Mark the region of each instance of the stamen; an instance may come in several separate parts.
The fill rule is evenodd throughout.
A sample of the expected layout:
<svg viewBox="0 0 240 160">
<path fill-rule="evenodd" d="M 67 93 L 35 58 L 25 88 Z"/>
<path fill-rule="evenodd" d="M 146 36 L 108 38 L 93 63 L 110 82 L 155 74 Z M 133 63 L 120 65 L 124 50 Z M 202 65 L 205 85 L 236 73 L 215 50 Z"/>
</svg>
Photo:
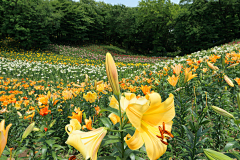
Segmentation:
<svg viewBox="0 0 240 160">
<path fill-rule="evenodd" d="M 162 143 L 166 145 L 168 145 L 168 142 L 166 142 L 162 140 L 161 141 Z"/>
<path fill-rule="evenodd" d="M 172 139 L 174 137 L 169 131 L 165 130 L 165 124 L 163 121 L 163 129 L 160 127 L 162 126 L 158 126 L 159 131 L 161 135 L 162 136 L 156 135 L 160 140 L 163 144 L 168 145 L 168 142 L 166 142 L 165 143 L 164 138 L 167 139 Z M 165 137 L 164 134 L 167 134 L 169 136 L 171 137 Z"/>
</svg>

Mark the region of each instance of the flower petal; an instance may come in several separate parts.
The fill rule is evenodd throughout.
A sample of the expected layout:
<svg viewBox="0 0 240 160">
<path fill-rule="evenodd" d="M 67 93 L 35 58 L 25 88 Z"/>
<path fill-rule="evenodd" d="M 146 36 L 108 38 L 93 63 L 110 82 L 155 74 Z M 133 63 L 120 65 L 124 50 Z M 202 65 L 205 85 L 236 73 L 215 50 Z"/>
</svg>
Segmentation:
<svg viewBox="0 0 240 160">
<path fill-rule="evenodd" d="M 81 125 L 77 119 L 71 119 L 70 122 L 70 124 L 73 128 L 73 130 L 80 130 L 81 129 Z"/>
<path fill-rule="evenodd" d="M 5 130 L 4 126 L 5 124 L 5 120 L 2 120 L 0 124 L 0 131 L 4 131 L 3 132 L 5 136 Z"/>
<path fill-rule="evenodd" d="M 130 134 L 126 135 L 126 137 L 124 137 L 124 139 L 130 149 L 133 150 L 139 149 L 144 143 L 143 139 L 142 139 L 141 135 L 140 135 L 138 130 L 137 129 L 132 137 Z M 128 139 L 129 138 L 131 139 Z"/>
<path fill-rule="evenodd" d="M 146 127 L 143 127 L 144 132 L 143 132 L 140 133 L 143 140 L 144 139 L 146 149 L 148 157 L 151 159 L 149 160 L 155 160 L 162 156 L 166 151 L 167 147 L 168 146 L 164 144 L 160 141 L 161 140 L 157 138 L 156 135 L 154 135 L 151 131 L 150 133 Z"/>
<path fill-rule="evenodd" d="M 149 101 L 147 99 L 143 98 L 142 99 L 138 99 L 137 103 L 129 104 L 126 110 L 126 113 L 129 119 L 129 120 L 136 129 L 141 132 L 141 122 L 143 114 L 148 110 L 150 106 L 149 105 Z"/>
<path fill-rule="evenodd" d="M 150 107 L 144 114 L 142 118 L 142 120 L 152 125 L 152 126 L 156 126 L 160 125 L 164 122 L 168 122 L 172 120 L 173 119 L 175 115 L 174 101 L 174 97 L 171 93 L 169 96 L 164 102 L 160 103 L 159 104 L 160 100 L 159 99 L 160 95 L 156 93 L 152 93 L 152 94 L 147 95 L 147 97 L 150 101 Z"/>
<path fill-rule="evenodd" d="M 1 156 L 1 155 L 5 147 L 7 141 L 6 140 L 4 136 L 4 135 L 3 131 L 0 131 L 0 158 Z"/>
<path fill-rule="evenodd" d="M 112 113 L 108 116 L 114 125 L 119 122 L 120 122 L 120 117 L 113 113 Z"/>
<path fill-rule="evenodd" d="M 91 158 L 92 160 L 96 160 L 97 158 L 97 152 L 103 139 L 107 132 L 107 129 L 103 127 L 100 127 L 100 128 L 93 130 L 89 132 L 85 132 L 81 133 L 81 138 L 82 142 L 87 150 L 87 154 L 86 159 Z"/>
<path fill-rule="evenodd" d="M 72 146 L 76 149 L 82 154 L 84 158 L 88 158 L 85 156 L 87 156 L 87 152 L 86 148 L 81 140 L 81 134 L 84 133 L 84 132 L 77 130 L 73 131 L 72 131 L 67 140 L 65 143 Z"/>
<path fill-rule="evenodd" d="M 122 95 L 121 99 L 121 103 L 120 101 L 121 107 L 121 109 L 124 113 L 126 109 L 130 103 L 135 103 L 137 100 L 136 95 L 131 93 L 125 93 L 125 96 L 127 97 L 123 97 Z"/>
<path fill-rule="evenodd" d="M 136 98 L 136 95 L 133 93 L 125 93 L 125 98 L 130 101 L 131 100 L 134 98 Z"/>
</svg>

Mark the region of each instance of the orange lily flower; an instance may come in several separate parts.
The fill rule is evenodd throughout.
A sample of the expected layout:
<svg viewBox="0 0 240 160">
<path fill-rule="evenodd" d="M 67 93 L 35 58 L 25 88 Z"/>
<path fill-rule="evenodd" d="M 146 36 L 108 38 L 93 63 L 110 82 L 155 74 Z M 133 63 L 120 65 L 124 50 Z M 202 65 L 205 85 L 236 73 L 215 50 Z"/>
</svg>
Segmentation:
<svg viewBox="0 0 240 160">
<path fill-rule="evenodd" d="M 82 114 L 84 110 L 80 111 L 79 109 L 78 113 L 72 112 L 72 116 L 68 116 L 68 118 L 75 119 L 77 119 L 81 124 L 82 122 Z"/>
<path fill-rule="evenodd" d="M 148 87 L 147 85 L 143 86 L 144 85 L 141 85 L 141 89 L 142 91 L 145 95 L 149 93 L 150 93 L 151 86 Z"/>
<path fill-rule="evenodd" d="M 238 84 L 240 87 L 240 78 L 236 78 L 234 79 Z"/>
<path fill-rule="evenodd" d="M 82 129 L 88 128 L 86 129 L 90 130 L 93 130 L 92 125 L 92 120 L 90 116 L 89 119 L 85 119 L 85 125 L 83 125 Z"/>
<path fill-rule="evenodd" d="M 48 110 L 48 106 L 45 107 L 41 109 L 40 110 L 40 115 L 44 116 L 48 114 L 48 113 L 51 114 L 51 110 Z"/>
</svg>

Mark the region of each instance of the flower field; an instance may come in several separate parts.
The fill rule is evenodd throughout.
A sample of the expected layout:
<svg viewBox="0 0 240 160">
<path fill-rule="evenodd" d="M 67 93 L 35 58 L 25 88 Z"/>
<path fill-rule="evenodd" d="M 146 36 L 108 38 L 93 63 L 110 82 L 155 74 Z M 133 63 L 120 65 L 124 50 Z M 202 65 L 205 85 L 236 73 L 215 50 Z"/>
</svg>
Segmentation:
<svg viewBox="0 0 240 160">
<path fill-rule="evenodd" d="M 208 159 L 216 159 L 220 157 L 240 159 L 240 133 L 240 43 L 235 42 L 200 51 L 181 57 L 176 57 L 172 59 L 156 57 L 152 58 L 142 56 L 124 55 L 113 53 L 106 55 L 106 50 L 96 45 L 86 48 L 54 45 L 50 47 L 59 52 L 26 51 L 4 47 L 0 49 L 0 136 L 1 140 L 0 150 L 1 160 L 9 158 L 22 159 L 94 159 L 129 159 L 133 160 L 152 159 Z"/>
</svg>

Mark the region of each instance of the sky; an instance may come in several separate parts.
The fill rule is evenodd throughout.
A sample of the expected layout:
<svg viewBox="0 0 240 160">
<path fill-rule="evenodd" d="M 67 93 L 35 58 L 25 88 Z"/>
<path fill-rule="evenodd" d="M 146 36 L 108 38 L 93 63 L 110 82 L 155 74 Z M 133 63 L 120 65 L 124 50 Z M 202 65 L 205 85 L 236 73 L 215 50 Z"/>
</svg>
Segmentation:
<svg viewBox="0 0 240 160">
<path fill-rule="evenodd" d="M 111 5 L 124 4 L 125 6 L 132 7 L 137 7 L 138 3 L 138 1 L 141 1 L 139 0 L 94 0 L 97 1 L 104 1 L 102 2 L 113 4 Z M 178 4 L 180 0 L 171 0 L 171 2 L 173 2 L 177 4 Z M 79 0 L 74 0 L 77 1 Z"/>
</svg>

